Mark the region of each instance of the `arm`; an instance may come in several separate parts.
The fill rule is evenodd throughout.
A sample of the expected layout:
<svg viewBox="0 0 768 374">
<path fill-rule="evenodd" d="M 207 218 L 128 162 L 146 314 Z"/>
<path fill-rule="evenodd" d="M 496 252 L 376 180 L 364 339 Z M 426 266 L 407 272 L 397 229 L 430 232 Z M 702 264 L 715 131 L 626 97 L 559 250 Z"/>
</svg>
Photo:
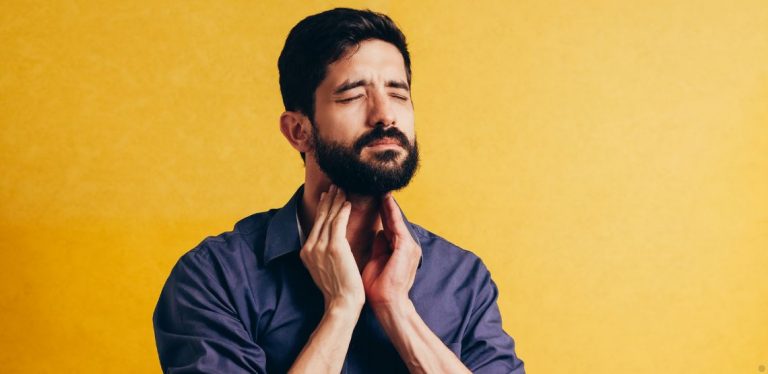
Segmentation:
<svg viewBox="0 0 768 374">
<path fill-rule="evenodd" d="M 515 353 L 515 341 L 503 330 L 501 318 L 497 304 L 498 290 L 487 269 L 479 259 L 477 259 L 476 283 L 477 295 L 473 304 L 466 331 L 462 340 L 462 361 L 475 373 L 502 373 L 525 374 L 524 364 Z"/>
<path fill-rule="evenodd" d="M 478 259 L 478 294 L 469 316 L 467 329 L 462 340 L 461 362 L 427 326 L 417 313 L 411 301 L 407 300 L 403 304 L 381 305 L 375 309 L 376 316 L 412 372 L 462 372 L 461 368 L 468 368 L 474 373 L 502 373 L 525 374 L 524 364 L 516 354 L 514 340 L 503 330 L 501 318 L 497 305 L 498 291 L 483 263 Z"/>
<path fill-rule="evenodd" d="M 416 311 L 407 293 L 413 285 L 416 270 L 421 253 L 421 249 L 410 234 L 392 197 L 387 195 L 382 203 L 381 217 L 384 230 L 380 231 L 375 238 L 371 257 L 363 272 L 363 279 L 367 298 L 377 318 L 411 373 L 470 373 L 459 359 L 429 328 Z"/>
<path fill-rule="evenodd" d="M 354 328 L 365 300 L 365 296 L 362 281 L 351 249 L 346 239 L 346 230 L 351 207 L 350 203 L 346 201 L 343 191 L 331 185 L 329 192 L 322 195 L 313 227 L 299 255 L 309 271 L 313 280 L 323 294 L 325 302 L 325 312 L 318 326 L 312 334 L 291 368 L 289 373 L 340 373 Z"/>
<path fill-rule="evenodd" d="M 400 303 L 388 305 L 381 305 L 374 309 L 375 314 L 387 334 L 411 373 L 471 373 L 460 360 L 431 330 L 417 313 L 411 301 L 407 300 Z"/>
<path fill-rule="evenodd" d="M 201 252 L 193 251 L 181 258 L 172 271 L 163 289 L 153 316 L 154 330 L 161 367 L 164 373 L 195 372 L 259 373 L 266 373 L 266 358 L 264 352 L 253 340 L 230 303 L 226 292 L 208 269 L 209 265 Z"/>
<path fill-rule="evenodd" d="M 204 248 L 187 254 L 177 263 L 163 289 L 153 317 L 157 346 L 163 373 L 193 372 L 220 373 L 266 373 L 266 355 L 247 330 L 230 301 L 228 293 L 214 275 L 217 271 L 212 268 Z M 364 302 L 364 291 L 358 270 L 345 236 L 350 205 L 345 203 L 345 196 L 341 193 L 323 199 L 318 210 L 318 216 L 305 246 L 299 255 L 325 297 L 326 309 L 324 316 L 292 367 L 290 372 L 340 372 L 352 334 Z"/>
</svg>

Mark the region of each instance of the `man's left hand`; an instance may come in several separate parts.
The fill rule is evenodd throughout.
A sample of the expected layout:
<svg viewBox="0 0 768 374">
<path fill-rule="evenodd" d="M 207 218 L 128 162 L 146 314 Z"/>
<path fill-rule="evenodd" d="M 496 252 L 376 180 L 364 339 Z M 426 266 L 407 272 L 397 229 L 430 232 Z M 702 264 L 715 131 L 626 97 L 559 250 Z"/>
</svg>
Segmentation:
<svg viewBox="0 0 768 374">
<path fill-rule="evenodd" d="M 371 257 L 361 273 L 367 300 L 373 308 L 388 307 L 393 307 L 409 301 L 408 293 L 414 282 L 416 270 L 421 256 L 421 249 L 410 233 L 404 221 L 401 212 L 390 193 L 383 198 L 380 211 L 383 229 L 377 233 L 373 242 Z"/>
</svg>

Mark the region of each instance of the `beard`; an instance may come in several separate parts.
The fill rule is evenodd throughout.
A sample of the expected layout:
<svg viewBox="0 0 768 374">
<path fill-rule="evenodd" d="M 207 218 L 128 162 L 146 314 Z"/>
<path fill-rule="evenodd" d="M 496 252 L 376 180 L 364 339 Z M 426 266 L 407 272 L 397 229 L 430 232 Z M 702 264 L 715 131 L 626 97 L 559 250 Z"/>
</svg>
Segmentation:
<svg viewBox="0 0 768 374">
<path fill-rule="evenodd" d="M 323 140 L 318 134 L 317 127 L 313 125 L 313 132 L 314 154 L 320 168 L 331 180 L 334 184 L 349 194 L 379 197 L 391 191 L 398 190 L 407 186 L 418 168 L 419 162 L 418 145 L 415 139 L 412 145 L 403 133 L 393 126 L 386 130 L 382 127 L 378 127 L 356 140 L 352 146 L 348 146 L 335 142 Z M 364 161 L 361 157 L 362 150 L 368 145 L 374 142 L 386 138 L 396 140 L 406 153 L 404 160 L 397 165 L 398 156 L 402 151 L 388 149 L 375 153 L 370 161 Z"/>
</svg>

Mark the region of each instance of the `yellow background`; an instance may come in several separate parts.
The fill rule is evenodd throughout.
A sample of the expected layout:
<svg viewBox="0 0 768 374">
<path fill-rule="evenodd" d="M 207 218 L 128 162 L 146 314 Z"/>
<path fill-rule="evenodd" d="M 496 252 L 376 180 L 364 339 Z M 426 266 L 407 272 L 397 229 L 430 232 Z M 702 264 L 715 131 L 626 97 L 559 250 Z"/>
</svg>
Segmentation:
<svg viewBox="0 0 768 374">
<path fill-rule="evenodd" d="M 422 169 L 411 186 L 397 196 L 409 218 L 483 257 L 501 290 L 499 302 L 506 330 L 517 340 L 517 351 L 530 373 L 755 373 L 768 364 L 768 3 L 764 1 L 519 1 L 492 2 L 384 1 L 338 3 L 316 2 L 81 1 L 35 2 L 5 1 L 0 12 L 0 259 L 0 372 L 159 372 L 150 316 L 166 276 L 177 259 L 206 236 L 229 230 L 238 218 L 284 204 L 304 178 L 301 160 L 277 131 L 281 109 L 276 60 L 289 29 L 304 16 L 337 5 L 367 7 L 390 14 L 407 34 L 412 49 L 417 129 L 423 153 Z"/>
</svg>

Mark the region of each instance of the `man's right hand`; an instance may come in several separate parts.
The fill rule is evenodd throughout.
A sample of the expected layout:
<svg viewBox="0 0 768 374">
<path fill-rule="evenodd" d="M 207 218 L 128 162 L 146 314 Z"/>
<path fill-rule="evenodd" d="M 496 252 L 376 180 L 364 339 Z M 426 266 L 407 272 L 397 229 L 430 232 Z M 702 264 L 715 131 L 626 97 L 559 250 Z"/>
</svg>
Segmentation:
<svg viewBox="0 0 768 374">
<path fill-rule="evenodd" d="M 300 258 L 310 273 L 314 282 L 324 295 L 325 309 L 337 308 L 359 312 L 365 301 L 365 293 L 361 277 L 349 244 L 346 238 L 346 231 L 352 204 L 346 200 L 344 192 L 337 187 L 332 185 L 328 192 L 321 194 L 314 223 L 309 235 L 300 253 Z"/>
<path fill-rule="evenodd" d="M 314 282 L 324 295 L 325 303 L 325 312 L 320 322 L 290 369 L 288 373 L 339 373 L 342 369 L 353 331 L 365 301 L 365 294 L 361 277 L 346 237 L 347 226 L 351 209 L 351 203 L 347 202 L 344 193 L 335 186 L 331 186 L 330 190 L 321 196 L 313 226 L 303 248 L 300 252 L 300 258 L 310 273 Z"/>
</svg>

